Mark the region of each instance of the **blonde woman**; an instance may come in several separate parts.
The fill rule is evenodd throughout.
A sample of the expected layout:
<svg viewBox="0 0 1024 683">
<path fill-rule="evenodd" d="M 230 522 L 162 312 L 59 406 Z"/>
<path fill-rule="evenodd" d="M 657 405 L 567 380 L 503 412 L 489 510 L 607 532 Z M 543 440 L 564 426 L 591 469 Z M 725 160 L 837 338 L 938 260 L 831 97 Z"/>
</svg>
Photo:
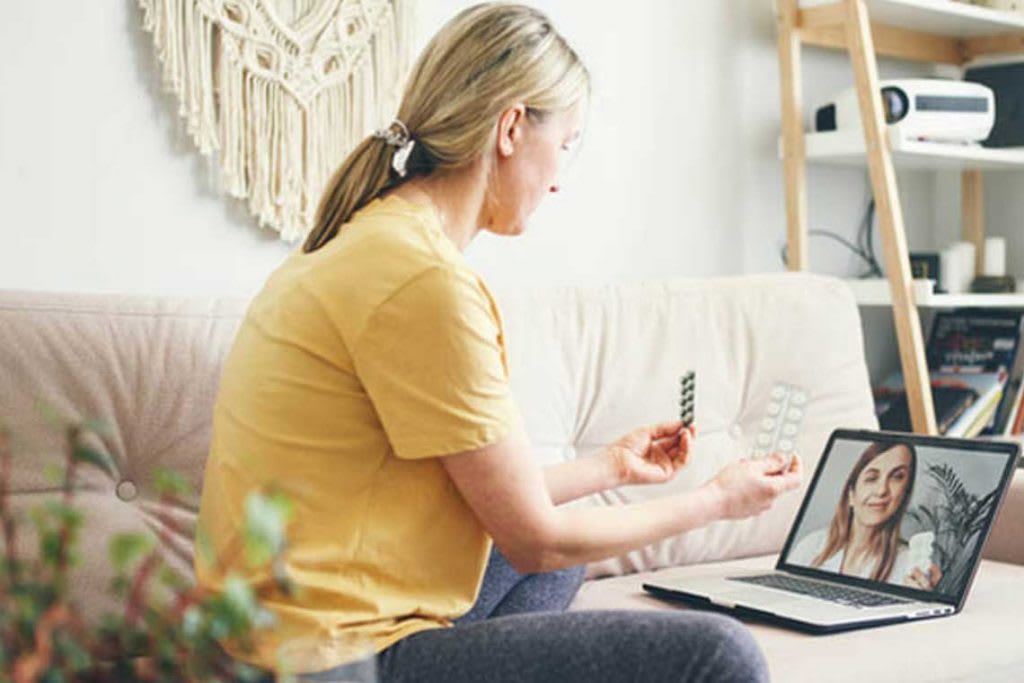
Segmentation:
<svg viewBox="0 0 1024 683">
<path fill-rule="evenodd" d="M 722 616 L 672 610 L 641 612 L 563 612 L 582 578 L 579 567 L 718 520 L 756 515 L 800 481 L 799 464 L 784 471 L 781 460 L 737 461 L 697 490 L 631 506 L 571 510 L 560 504 L 616 485 L 666 482 L 686 463 L 693 434 L 678 421 L 638 428 L 596 456 L 543 470 L 535 463 L 510 391 L 500 313 L 485 284 L 468 266 L 461 253 L 479 231 L 517 236 L 545 194 L 557 191 L 560 163 L 579 135 L 589 90 L 589 76 L 577 56 L 542 13 L 520 5 L 484 3 L 461 12 L 435 35 L 413 69 L 395 122 L 360 143 L 329 183 L 311 236 L 272 276 L 251 305 L 223 370 L 200 512 L 200 526 L 222 555 L 238 536 L 245 493 L 271 484 L 285 487 L 295 502 L 286 567 L 298 590 L 266 601 L 277 623 L 250 651 L 233 654 L 272 670 L 281 647 L 294 639 L 343 636 L 371 641 L 383 681 L 766 680 L 764 658 L 743 626 Z M 316 681 L 318 672 L 344 673 L 343 656 L 326 648 L 303 664 Z M 196 567 L 201 584 L 220 589 L 227 570 L 246 572 L 241 557 L 228 568 Z M 267 586 L 270 577 L 249 574 L 249 581 Z"/>
<path fill-rule="evenodd" d="M 917 472 L 917 452 L 912 444 L 871 443 L 860 455 L 847 477 L 829 527 L 808 533 L 795 547 L 788 558 L 790 562 L 877 581 L 888 581 L 926 590 L 933 589 L 941 578 L 941 571 L 932 563 L 926 572 L 912 562 L 907 542 L 900 535 L 902 521 L 912 495 Z"/>
</svg>

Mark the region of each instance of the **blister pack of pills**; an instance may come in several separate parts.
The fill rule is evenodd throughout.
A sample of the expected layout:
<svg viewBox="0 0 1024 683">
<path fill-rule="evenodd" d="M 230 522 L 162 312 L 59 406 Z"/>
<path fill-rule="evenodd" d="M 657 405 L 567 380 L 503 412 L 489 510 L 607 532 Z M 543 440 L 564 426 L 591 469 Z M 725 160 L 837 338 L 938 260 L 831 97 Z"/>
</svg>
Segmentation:
<svg viewBox="0 0 1024 683">
<path fill-rule="evenodd" d="M 695 415 L 695 371 L 687 371 L 681 378 L 680 383 L 680 418 L 684 428 L 688 428 L 693 424 Z"/>
<path fill-rule="evenodd" d="M 773 453 L 778 453 L 787 459 L 787 468 L 796 452 L 797 440 L 807 407 L 808 397 L 806 391 L 795 385 L 780 382 L 773 385 L 763 418 L 759 426 L 751 457 L 761 458 Z"/>
</svg>

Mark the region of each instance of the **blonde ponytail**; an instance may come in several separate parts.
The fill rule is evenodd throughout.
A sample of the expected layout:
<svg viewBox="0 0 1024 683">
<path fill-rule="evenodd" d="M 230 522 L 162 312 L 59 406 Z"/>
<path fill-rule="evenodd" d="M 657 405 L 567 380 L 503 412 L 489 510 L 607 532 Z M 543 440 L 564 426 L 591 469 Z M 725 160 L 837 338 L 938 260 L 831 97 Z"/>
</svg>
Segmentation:
<svg viewBox="0 0 1024 683">
<path fill-rule="evenodd" d="M 330 180 L 318 207 L 316 223 L 303 245 L 303 251 L 309 253 L 319 249 L 336 235 L 343 224 L 347 222 L 353 213 L 378 195 L 389 186 L 390 178 L 390 163 L 394 148 L 381 139 L 367 136 L 349 155 Z"/>
<path fill-rule="evenodd" d="M 539 117 L 574 105 L 589 93 L 589 75 L 578 56 L 542 12 L 524 5 L 501 3 L 486 3 L 463 10 L 437 33 L 421 54 L 409 78 L 398 114 L 414 144 L 403 177 L 391 167 L 396 148 L 378 135 L 368 137 L 354 149 L 328 183 L 318 210 L 315 224 L 303 246 L 305 253 L 317 250 L 333 238 L 353 214 L 382 193 L 411 178 L 442 170 L 465 168 L 482 154 L 493 140 L 495 122 L 502 111 L 519 102 Z"/>
</svg>

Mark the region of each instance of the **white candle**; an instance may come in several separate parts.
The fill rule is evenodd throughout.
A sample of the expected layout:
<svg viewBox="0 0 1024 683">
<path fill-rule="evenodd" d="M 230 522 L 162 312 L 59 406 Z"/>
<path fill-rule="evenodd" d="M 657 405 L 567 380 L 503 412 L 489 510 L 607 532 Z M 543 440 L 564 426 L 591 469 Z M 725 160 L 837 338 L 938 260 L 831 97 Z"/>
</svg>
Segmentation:
<svg viewBox="0 0 1024 683">
<path fill-rule="evenodd" d="M 1001 277 L 1006 275 L 1006 242 L 1005 238 L 999 237 L 990 237 L 985 239 L 983 274 L 987 276 L 992 276 Z"/>
</svg>

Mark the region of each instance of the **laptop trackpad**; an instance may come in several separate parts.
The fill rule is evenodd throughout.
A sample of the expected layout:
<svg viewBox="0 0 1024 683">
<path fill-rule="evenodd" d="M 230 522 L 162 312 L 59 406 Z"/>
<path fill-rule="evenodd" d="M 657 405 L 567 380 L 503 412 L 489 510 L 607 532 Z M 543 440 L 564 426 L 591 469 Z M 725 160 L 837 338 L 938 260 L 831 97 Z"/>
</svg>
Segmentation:
<svg viewBox="0 0 1024 683">
<path fill-rule="evenodd" d="M 806 597 L 771 590 L 745 586 L 731 587 L 737 585 L 733 582 L 727 580 L 725 584 L 730 587 L 721 591 L 717 591 L 709 598 L 714 604 L 726 607 L 744 606 L 764 610 L 780 605 L 787 605 L 799 604 L 806 601 Z"/>
</svg>

